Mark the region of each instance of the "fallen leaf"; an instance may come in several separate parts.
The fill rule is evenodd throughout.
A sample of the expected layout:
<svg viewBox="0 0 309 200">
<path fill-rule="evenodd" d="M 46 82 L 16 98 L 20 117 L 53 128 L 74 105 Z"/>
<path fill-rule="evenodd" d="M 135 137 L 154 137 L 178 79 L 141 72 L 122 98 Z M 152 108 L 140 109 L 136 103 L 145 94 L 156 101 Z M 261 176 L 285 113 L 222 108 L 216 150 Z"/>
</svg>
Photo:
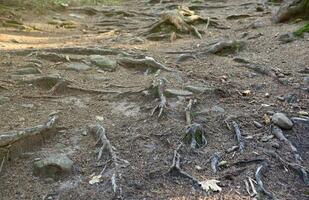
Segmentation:
<svg viewBox="0 0 309 200">
<path fill-rule="evenodd" d="M 264 122 L 267 126 L 268 125 L 272 122 L 271 121 L 270 117 L 266 114 L 265 113 L 263 117 L 264 118 Z"/>
<path fill-rule="evenodd" d="M 251 91 L 250 90 L 246 90 L 242 92 L 242 95 L 245 96 L 250 96 L 251 95 Z"/>
<path fill-rule="evenodd" d="M 96 175 L 98 176 L 93 176 L 89 182 L 89 184 L 93 185 L 93 184 L 101 182 L 102 175 Z"/>
<path fill-rule="evenodd" d="M 212 179 L 210 180 L 208 180 L 199 182 L 200 186 L 201 184 L 202 189 L 206 191 L 207 193 L 210 190 L 217 192 L 219 192 L 223 189 L 216 184 L 220 182 L 220 181 Z"/>
<path fill-rule="evenodd" d="M 100 121 L 104 121 L 104 117 L 102 116 L 96 116 L 96 120 Z"/>
</svg>

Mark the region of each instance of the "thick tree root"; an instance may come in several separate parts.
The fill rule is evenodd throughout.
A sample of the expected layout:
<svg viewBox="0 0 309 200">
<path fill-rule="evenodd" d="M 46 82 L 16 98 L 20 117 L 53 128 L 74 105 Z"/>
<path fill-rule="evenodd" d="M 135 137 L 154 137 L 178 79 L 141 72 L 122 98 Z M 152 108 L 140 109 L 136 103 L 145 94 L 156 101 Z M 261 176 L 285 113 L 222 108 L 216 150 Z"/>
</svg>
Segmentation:
<svg viewBox="0 0 309 200">
<path fill-rule="evenodd" d="M 262 181 L 262 174 L 264 170 L 268 167 L 268 163 L 266 162 L 265 162 L 258 166 L 258 167 L 255 173 L 255 177 L 258 187 L 259 191 L 266 195 L 271 199 L 275 199 L 274 195 L 270 192 L 266 190 Z"/>
<path fill-rule="evenodd" d="M 307 0 L 291 0 L 293 1 L 288 1 L 283 5 L 280 8 L 277 12 L 274 17 L 274 21 L 278 23 L 290 20 L 292 18 L 298 16 L 302 16 L 309 17 L 309 1 Z"/>
<path fill-rule="evenodd" d="M 103 153 L 105 150 L 111 158 L 113 162 L 114 167 L 114 171 L 111 177 L 111 181 L 113 192 L 115 193 L 116 197 L 121 197 L 121 195 L 122 191 L 121 186 L 118 185 L 117 180 L 120 176 L 119 171 L 120 171 L 121 163 L 126 165 L 130 163 L 129 162 L 118 157 L 116 149 L 111 143 L 109 139 L 108 139 L 106 135 L 106 131 L 104 127 L 100 125 L 89 125 L 88 127 L 88 131 L 93 134 L 98 138 L 98 142 L 102 143 L 101 149 L 100 147 L 98 155 L 98 160 L 102 159 Z"/>
<path fill-rule="evenodd" d="M 152 111 L 151 114 L 152 117 L 157 110 L 158 112 L 158 117 L 159 119 L 162 115 L 164 111 L 167 107 L 167 100 L 164 94 L 166 82 L 167 81 L 162 78 L 160 79 L 159 79 L 157 83 L 154 83 L 153 87 L 157 88 L 157 92 L 159 96 L 160 102 Z"/>
<path fill-rule="evenodd" d="M 306 185 L 309 185 L 308 170 L 301 166 L 302 160 L 302 159 L 297 149 L 292 143 L 292 142 L 287 139 L 284 135 L 282 131 L 279 127 L 275 126 L 273 126 L 271 131 L 279 140 L 288 146 L 289 146 L 294 157 L 295 163 L 297 164 L 292 165 L 288 165 L 291 167 L 297 170 L 300 174 L 302 178 L 302 179 Z"/>
<path fill-rule="evenodd" d="M 130 54 L 120 50 L 116 49 L 111 49 L 105 48 L 107 49 L 102 48 L 74 47 L 64 47 L 60 48 L 54 48 L 34 49 L 28 49 L 20 50 L 8 51 L 4 51 L 4 53 L 9 53 L 21 56 L 36 54 L 36 52 L 43 52 L 48 53 L 46 52 L 52 53 L 65 54 L 84 55 L 121 55 L 130 56 Z"/>
<path fill-rule="evenodd" d="M 131 68 L 148 68 L 157 70 L 161 69 L 162 70 L 169 71 L 173 71 L 173 70 L 158 62 L 157 61 L 150 57 L 146 57 L 142 59 L 126 58 L 121 58 L 117 60 L 117 63 L 124 67 Z"/>
<path fill-rule="evenodd" d="M 189 174 L 181 169 L 180 166 L 180 154 L 178 152 L 182 145 L 179 145 L 177 149 L 175 150 L 174 151 L 174 155 L 173 159 L 172 164 L 169 169 L 167 173 L 167 174 L 171 174 L 171 175 L 175 176 L 179 175 L 185 178 L 187 178 L 193 181 L 193 183 L 199 185 L 199 181 L 194 177 Z"/>
<path fill-rule="evenodd" d="M 159 21 L 155 22 L 145 34 L 146 35 L 152 34 L 164 30 L 164 32 L 166 32 L 169 25 L 172 25 L 171 29 L 175 29 L 173 30 L 169 30 L 169 32 L 177 31 L 179 33 L 188 33 L 192 34 L 198 38 L 201 39 L 202 37 L 200 31 L 192 24 L 201 22 L 202 23 L 207 23 L 207 27 L 210 25 L 216 25 L 218 24 L 214 22 L 216 21 L 211 21 L 210 18 L 206 19 L 202 17 L 197 15 L 192 11 L 188 8 L 184 6 L 181 6 L 177 9 L 163 12 Z"/>
<path fill-rule="evenodd" d="M 0 133 L 0 147 L 3 148 L 9 146 L 18 141 L 26 138 L 31 136 L 35 136 L 43 133 L 46 132 L 54 127 L 59 117 L 58 114 L 53 114 L 51 115 L 50 115 L 46 123 L 45 124 L 32 127 L 19 130 L 15 130 L 6 132 Z"/>
</svg>

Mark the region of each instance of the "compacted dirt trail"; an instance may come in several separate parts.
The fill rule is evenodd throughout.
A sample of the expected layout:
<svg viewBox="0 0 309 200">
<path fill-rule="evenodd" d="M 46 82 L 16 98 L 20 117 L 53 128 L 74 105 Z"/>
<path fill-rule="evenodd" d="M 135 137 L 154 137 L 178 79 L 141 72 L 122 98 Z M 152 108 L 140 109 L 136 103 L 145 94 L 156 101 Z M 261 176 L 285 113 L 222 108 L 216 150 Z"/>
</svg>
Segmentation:
<svg viewBox="0 0 309 200">
<path fill-rule="evenodd" d="M 301 20 L 283 24 L 273 24 L 272 13 L 279 4 L 264 4 L 257 0 L 183 1 L 137 1 L 131 0 L 118 6 L 76 7 L 57 12 L 48 10 L 43 16 L 35 16 L 27 11 L 1 17 L 0 42 L 0 199 L 6 200 L 21 199 L 165 199 L 280 199 L 295 200 L 308 199 L 309 135 L 308 102 L 309 74 L 309 35 L 287 42 L 282 35 L 296 30 L 305 23 Z"/>
</svg>

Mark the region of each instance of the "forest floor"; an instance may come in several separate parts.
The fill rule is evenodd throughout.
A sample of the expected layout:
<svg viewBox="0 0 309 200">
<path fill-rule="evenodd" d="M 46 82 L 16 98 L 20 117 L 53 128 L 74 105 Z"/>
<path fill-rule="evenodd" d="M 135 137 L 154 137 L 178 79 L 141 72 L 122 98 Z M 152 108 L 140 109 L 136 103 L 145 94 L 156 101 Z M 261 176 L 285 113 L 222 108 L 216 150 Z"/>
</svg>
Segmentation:
<svg viewBox="0 0 309 200">
<path fill-rule="evenodd" d="M 59 116 L 56 124 L 45 132 L 19 139 L 3 146 L 0 140 L 0 200 L 22 199 L 111 199 L 115 198 L 132 199 L 268 199 L 272 194 L 275 199 L 300 200 L 309 198 L 309 190 L 299 173 L 300 165 L 304 170 L 309 167 L 308 83 L 309 63 L 309 35 L 288 43 L 280 41 L 280 35 L 298 30 L 306 21 L 300 20 L 282 24 L 273 24 L 272 13 L 280 4 L 261 5 L 258 0 L 182 1 L 143 1 L 129 0 L 118 6 L 68 8 L 62 11 L 47 10 L 43 15 L 36 15 L 27 9 L 16 12 L 3 12 L 0 18 L 4 24 L 0 28 L 0 139 L 7 133 L 44 124 L 51 114 Z M 178 9 L 190 15 L 189 11 L 180 5 L 184 5 L 204 18 L 194 26 L 201 34 L 201 39 L 193 29 L 179 33 L 169 25 L 162 24 L 164 33 L 149 33 L 150 27 L 159 20 L 161 12 Z M 65 155 L 74 162 L 71 173 L 53 179 L 34 175 L 34 162 L 55 154 Z M 284 113 L 295 122 L 291 130 L 283 130 L 284 135 L 291 141 L 302 159 L 296 163 L 289 144 L 281 141 L 272 134 L 271 116 L 278 112 Z M 88 131 L 88 126 L 98 124 L 103 126 L 117 158 L 111 157 L 106 150 L 98 161 L 98 139 Z M 183 140 L 187 129 L 193 122 L 202 126 L 207 143 L 198 148 L 193 148 Z M 161 103 L 156 91 L 161 82 L 166 85 L 163 93 L 168 101 L 160 118 L 157 111 L 151 115 L 153 109 Z M 218 180 L 222 191 L 205 191 L 197 181 Z M 208 49 L 223 41 L 242 41 L 214 52 Z M 171 166 L 176 155 L 180 155 L 180 168 L 193 177 L 188 178 Z M 240 151 L 235 132 L 235 123 L 239 125 L 244 149 Z M 190 114 L 193 121 L 186 123 L 186 108 L 189 102 L 193 103 Z M 247 188 L 251 191 L 250 180 L 257 191 L 256 195 L 248 194 Z M 270 194 L 264 194 L 260 189 L 259 179 L 263 182 L 265 188 Z M 256 173 L 259 167 L 263 168 L 262 176 Z M 90 181 L 98 178 L 97 184 Z"/>
</svg>

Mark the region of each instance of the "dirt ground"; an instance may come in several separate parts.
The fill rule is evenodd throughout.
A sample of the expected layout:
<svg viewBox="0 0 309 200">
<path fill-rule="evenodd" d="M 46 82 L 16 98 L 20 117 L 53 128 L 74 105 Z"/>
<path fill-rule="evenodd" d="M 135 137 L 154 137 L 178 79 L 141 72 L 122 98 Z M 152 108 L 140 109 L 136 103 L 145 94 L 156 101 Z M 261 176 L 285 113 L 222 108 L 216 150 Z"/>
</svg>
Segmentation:
<svg viewBox="0 0 309 200">
<path fill-rule="evenodd" d="M 63 11 L 48 11 L 43 15 L 34 15 L 27 10 L 3 14 L 3 18 L 17 19 L 23 22 L 23 28 L 0 27 L 0 96 L 0 133 L 45 124 L 50 113 L 59 111 L 59 119 L 54 129 L 35 137 L 28 137 L 9 146 L 1 147 L 0 198 L 4 200 L 39 199 L 78 199 L 82 200 L 123 198 L 130 199 L 268 199 L 254 182 L 258 196 L 250 196 L 245 188 L 248 178 L 255 180 L 256 169 L 265 161 L 269 165 L 263 172 L 262 180 L 265 188 L 273 194 L 275 199 L 298 200 L 309 199 L 309 190 L 298 173 L 265 152 L 273 151 L 287 162 L 293 163 L 294 159 L 290 147 L 271 135 L 271 124 L 265 123 L 265 118 L 275 112 L 284 112 L 290 117 L 301 117 L 307 120 L 308 107 L 309 39 L 308 35 L 289 43 L 281 43 L 278 38 L 283 34 L 294 31 L 306 22 L 301 20 L 276 25 L 271 21 L 273 11 L 278 8 L 279 4 L 270 4 L 262 9 L 258 0 L 182 1 L 144 1 L 128 0 L 120 6 L 110 7 L 88 7 L 70 8 Z M 182 34 L 171 42 L 169 37 L 154 41 L 146 39 L 145 33 L 154 22 L 159 19 L 162 11 L 175 9 L 180 5 L 185 5 L 206 18 L 216 19 L 222 28 L 204 24 L 195 25 L 202 33 L 202 40 L 191 34 Z M 184 143 L 179 150 L 181 169 L 200 181 L 212 179 L 220 180 L 221 192 L 204 191 L 193 181 L 179 174 L 173 175 L 168 172 L 172 164 L 174 152 L 181 143 L 186 131 L 185 109 L 190 99 L 196 100 L 191 112 L 193 122 L 200 124 L 204 127 L 207 144 L 196 150 Z M 92 65 L 89 60 L 90 53 L 68 53 L 55 50 L 68 47 L 92 48 L 112 50 L 106 57 L 115 60 L 124 55 L 138 58 L 149 56 L 173 70 L 158 73 L 143 67 L 139 69 L 118 65 L 115 71 L 106 71 Z M 38 177 L 33 174 L 33 163 L 36 159 L 45 157 L 52 153 L 61 153 L 66 155 L 74 162 L 72 174 L 54 180 Z M 129 162 L 122 163 L 117 174 L 118 193 L 114 194 L 111 181 L 114 166 L 110 157 L 105 152 L 101 160 L 97 160 L 98 146 L 95 136 L 85 131 L 90 124 L 101 124 L 106 130 L 106 135 L 114 147 L 118 157 Z M 189 85 L 208 89 L 187 96 L 167 95 L 167 105 L 161 117 L 150 113 L 159 103 L 157 96 L 147 91 L 157 76 L 164 77 L 168 89 L 185 89 Z M 176 63 L 181 52 L 194 52 L 214 42 L 223 40 L 242 40 L 246 44 L 244 49 L 225 55 L 205 54 Z M 301 166 L 309 168 L 309 123 L 294 122 L 293 130 L 284 130 L 284 134 L 296 147 L 302 159 Z M 38 76 L 44 77 L 54 75 L 75 87 L 53 87 L 49 81 L 46 87 L 40 82 L 26 82 Z M 244 150 L 227 153 L 228 149 L 238 144 L 231 121 L 239 124 L 245 146 Z M 253 65 L 263 66 L 276 72 L 275 76 L 255 71 L 238 62 L 238 57 L 247 60 Z M 15 75 L 17 70 L 30 64 L 40 70 L 40 75 Z M 209 161 L 215 153 L 220 153 L 220 160 L 227 164 L 220 166 L 215 174 Z M 70 63 L 85 63 L 90 66 L 90 70 L 78 71 L 66 69 Z M 101 183 L 89 184 L 90 177 L 102 173 Z M 72 22 L 71 28 L 50 24 L 54 21 Z M 52 51 L 58 53 L 43 57 L 39 54 Z M 262 126 L 257 128 L 253 121 L 259 122 Z"/>
</svg>

